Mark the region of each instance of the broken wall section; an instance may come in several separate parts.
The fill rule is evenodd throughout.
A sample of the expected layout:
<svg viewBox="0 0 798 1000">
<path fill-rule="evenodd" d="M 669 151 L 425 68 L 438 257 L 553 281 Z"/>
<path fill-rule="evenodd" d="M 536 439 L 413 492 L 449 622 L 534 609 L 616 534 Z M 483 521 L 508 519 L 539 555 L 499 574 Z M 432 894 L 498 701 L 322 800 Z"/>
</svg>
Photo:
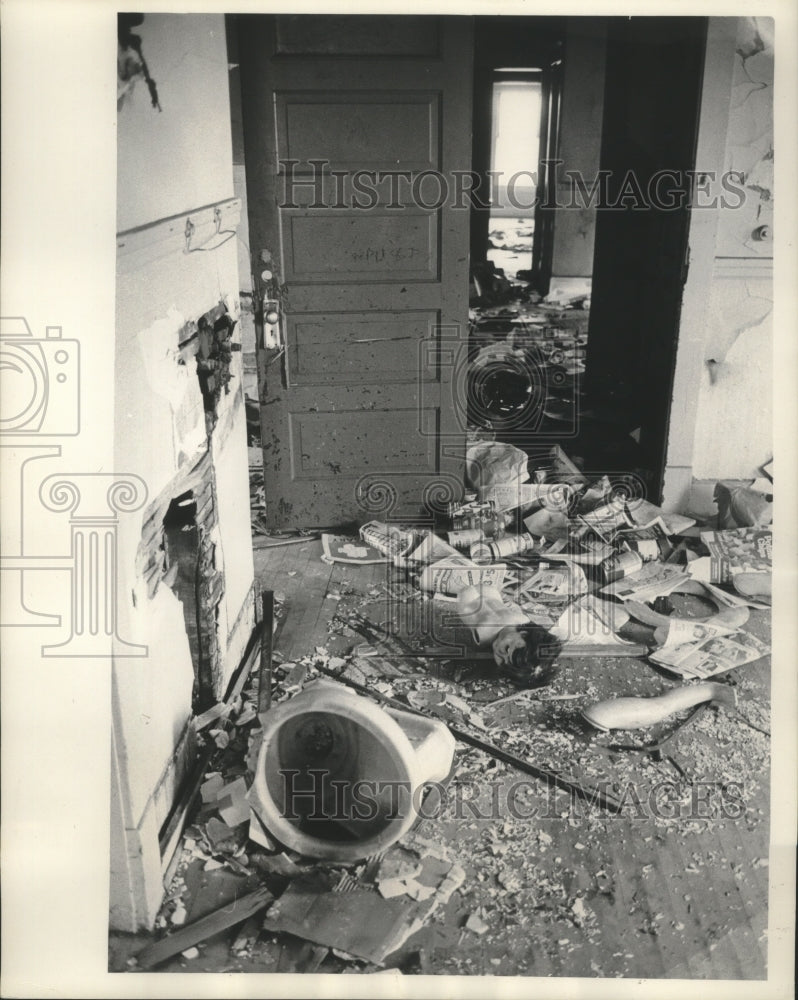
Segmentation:
<svg viewBox="0 0 798 1000">
<path fill-rule="evenodd" d="M 238 517 L 230 495 L 248 499 L 246 428 L 238 331 L 237 230 L 241 205 L 234 199 L 224 18 L 220 16 L 146 15 L 139 32 L 151 75 L 157 82 L 162 113 L 151 107 L 146 87 L 136 87 L 119 113 L 118 225 L 117 252 L 114 413 L 115 469 L 141 476 L 148 487 L 148 502 L 142 511 L 119 522 L 119 627 L 148 647 L 146 658 L 113 662 L 114 810 L 111 892 L 111 926 L 124 931 L 150 926 L 163 893 L 158 834 L 192 758 L 189 723 L 197 701 L 192 641 L 207 650 L 206 690 L 221 693 L 240 660 L 254 624 L 254 577 L 248 516 Z M 172 502 L 188 493 L 196 508 L 199 603 L 209 609 L 195 636 L 188 637 L 184 604 L 163 576 L 170 572 L 163 543 L 164 521 Z"/>
<path fill-rule="evenodd" d="M 225 589 L 225 577 L 218 541 L 218 507 L 215 496 L 214 469 L 207 451 L 187 474 L 178 475 L 146 511 L 137 558 L 138 570 L 145 583 L 148 601 L 154 600 L 160 587 L 167 587 L 181 602 L 184 627 L 190 648 L 194 676 L 191 701 L 193 712 L 198 714 L 217 701 L 225 686 L 223 647 L 219 640 L 218 626 Z"/>
<path fill-rule="evenodd" d="M 734 479 L 747 480 L 761 475 L 759 468 L 772 456 L 773 398 L 773 285 L 771 276 L 715 274 L 709 291 L 708 334 L 699 392 L 692 474 L 698 480 Z"/>
</svg>

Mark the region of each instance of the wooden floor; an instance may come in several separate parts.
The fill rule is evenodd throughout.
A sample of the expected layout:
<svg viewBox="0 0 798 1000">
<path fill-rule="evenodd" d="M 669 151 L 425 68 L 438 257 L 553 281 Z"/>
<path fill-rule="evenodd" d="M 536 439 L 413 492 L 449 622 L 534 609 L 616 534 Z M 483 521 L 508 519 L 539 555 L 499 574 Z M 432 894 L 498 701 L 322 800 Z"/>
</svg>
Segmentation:
<svg viewBox="0 0 798 1000">
<path fill-rule="evenodd" d="M 437 817 L 423 821 L 426 835 L 446 843 L 467 872 L 466 881 L 447 906 L 390 961 L 399 968 L 413 954 L 426 974 L 501 975 L 712 979 L 759 979 L 766 978 L 769 816 L 769 658 L 725 675 L 738 687 L 739 712 L 708 710 L 677 738 L 678 761 L 687 769 L 693 784 L 686 784 L 672 765 L 634 754 L 599 755 L 575 723 L 584 700 L 623 694 L 656 694 L 669 685 L 643 660 L 601 659 L 568 660 L 551 688 L 524 702 L 526 717 L 488 729 L 487 738 L 526 754 L 528 759 L 575 774 L 605 775 L 624 790 L 627 801 L 620 816 L 547 789 L 544 784 L 466 745 L 458 745 L 455 774 Z M 342 625 L 353 610 L 380 624 L 388 617 L 385 567 L 331 566 L 322 561 L 319 540 L 265 550 L 255 542 L 257 584 L 274 591 L 282 612 L 275 648 L 285 661 L 295 661 L 322 646 L 334 654 L 346 654 L 364 638 Z M 513 690 L 482 667 L 459 669 L 446 662 L 424 666 L 479 707 Z M 754 612 L 747 628 L 766 639 L 770 625 L 764 612 Z M 477 912 L 491 929 L 479 936 L 462 927 L 469 915 Z M 660 798 L 675 783 L 681 794 L 679 811 Z"/>
</svg>

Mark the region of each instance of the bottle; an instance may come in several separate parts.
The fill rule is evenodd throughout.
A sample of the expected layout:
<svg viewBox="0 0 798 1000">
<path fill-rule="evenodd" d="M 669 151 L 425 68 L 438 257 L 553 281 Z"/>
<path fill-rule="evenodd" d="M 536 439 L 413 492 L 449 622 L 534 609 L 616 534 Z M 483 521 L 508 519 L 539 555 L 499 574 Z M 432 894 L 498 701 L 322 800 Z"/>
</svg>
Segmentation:
<svg viewBox="0 0 798 1000">
<path fill-rule="evenodd" d="M 492 558 L 495 560 L 533 550 L 537 541 L 529 532 L 522 532 L 517 535 L 511 535 L 489 543 Z"/>
<path fill-rule="evenodd" d="M 490 541 L 484 540 L 475 541 L 470 547 L 469 553 L 471 560 L 479 564 L 484 564 L 499 560 L 508 556 L 519 554 L 534 549 L 536 542 L 535 538 L 528 532 L 523 532 L 517 535 L 512 535 Z"/>
</svg>

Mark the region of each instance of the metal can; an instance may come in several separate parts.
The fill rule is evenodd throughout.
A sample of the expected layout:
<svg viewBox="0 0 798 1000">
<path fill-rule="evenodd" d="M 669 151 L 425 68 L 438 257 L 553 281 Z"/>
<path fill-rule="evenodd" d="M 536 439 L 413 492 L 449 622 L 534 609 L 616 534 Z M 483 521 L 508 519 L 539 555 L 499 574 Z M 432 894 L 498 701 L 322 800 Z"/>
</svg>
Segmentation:
<svg viewBox="0 0 798 1000">
<path fill-rule="evenodd" d="M 520 554 L 527 551 L 531 551 L 535 546 L 536 540 L 530 533 L 524 532 L 518 535 L 512 535 L 488 542 L 484 541 L 478 542 L 472 545 L 469 553 L 473 562 L 482 563 L 499 560 L 508 556 Z"/>
<path fill-rule="evenodd" d="M 617 581 L 640 570 L 645 562 L 638 552 L 630 550 L 616 553 L 606 558 L 601 564 L 602 573 L 607 584 Z"/>
<path fill-rule="evenodd" d="M 510 535 L 501 539 L 491 542 L 490 546 L 493 558 L 497 559 L 533 550 L 537 541 L 529 532 L 523 532 L 517 535 Z"/>
</svg>

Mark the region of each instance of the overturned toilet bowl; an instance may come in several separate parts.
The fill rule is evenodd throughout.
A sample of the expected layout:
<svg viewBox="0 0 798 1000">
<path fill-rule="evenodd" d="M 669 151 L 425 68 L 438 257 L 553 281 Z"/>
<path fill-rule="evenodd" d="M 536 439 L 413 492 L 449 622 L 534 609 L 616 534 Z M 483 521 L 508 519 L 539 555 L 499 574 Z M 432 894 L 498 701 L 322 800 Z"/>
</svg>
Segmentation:
<svg viewBox="0 0 798 1000">
<path fill-rule="evenodd" d="M 334 681 L 321 680 L 309 684 L 301 693 L 269 711 L 264 720 L 263 736 L 250 803 L 271 834 L 285 845 L 307 857 L 351 863 L 383 851 L 410 829 L 420 812 L 424 785 L 444 779 L 451 767 L 455 742 L 445 724 L 399 710 L 382 708 Z"/>
</svg>

